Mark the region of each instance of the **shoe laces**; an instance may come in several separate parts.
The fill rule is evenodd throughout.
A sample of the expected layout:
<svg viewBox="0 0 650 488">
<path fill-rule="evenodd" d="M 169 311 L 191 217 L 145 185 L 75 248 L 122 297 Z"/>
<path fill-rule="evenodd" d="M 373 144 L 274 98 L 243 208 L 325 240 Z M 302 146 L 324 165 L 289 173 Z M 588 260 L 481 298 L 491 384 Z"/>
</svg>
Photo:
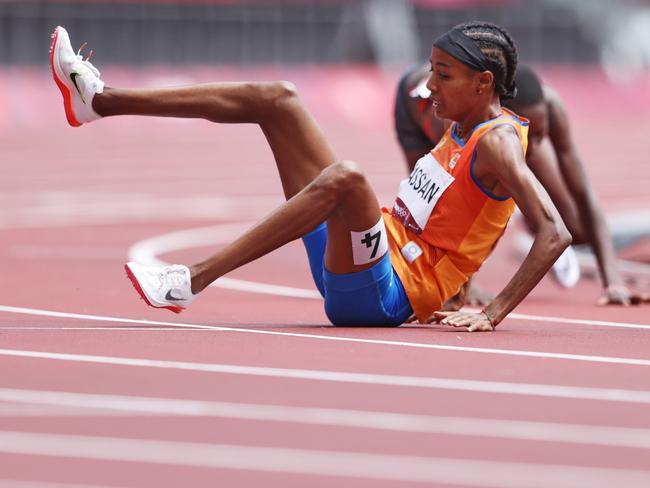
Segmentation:
<svg viewBox="0 0 650 488">
<path fill-rule="evenodd" d="M 184 269 L 185 268 L 172 266 L 164 270 L 159 272 L 158 277 L 161 284 L 170 287 L 175 287 L 184 286 L 187 281 Z"/>
<path fill-rule="evenodd" d="M 78 60 L 82 62 L 97 78 L 100 78 L 100 72 L 90 61 L 93 54 L 93 50 L 91 49 L 86 59 L 83 59 L 82 51 L 88 43 L 84 42 L 79 49 L 76 56 Z"/>
</svg>

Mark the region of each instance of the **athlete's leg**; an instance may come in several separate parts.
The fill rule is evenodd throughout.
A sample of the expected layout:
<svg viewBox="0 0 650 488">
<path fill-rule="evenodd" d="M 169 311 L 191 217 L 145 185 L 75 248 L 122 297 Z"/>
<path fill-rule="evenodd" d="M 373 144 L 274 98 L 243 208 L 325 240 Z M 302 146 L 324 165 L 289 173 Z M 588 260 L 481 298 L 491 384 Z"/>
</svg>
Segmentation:
<svg viewBox="0 0 650 488">
<path fill-rule="evenodd" d="M 347 273 L 365 269 L 371 265 L 354 265 L 350 232 L 368 230 L 380 220 L 379 204 L 365 178 L 353 163 L 340 163 L 329 169 L 335 160 L 334 154 L 315 121 L 301 102 L 293 85 L 286 82 L 267 83 L 217 83 L 184 88 L 156 90 L 119 90 L 107 88 L 93 102 L 93 108 L 102 116 L 128 114 L 203 118 L 216 122 L 251 122 L 260 124 L 274 153 L 288 202 L 235 242 L 207 260 L 192 266 L 193 291 L 199 291 L 222 275 L 275 249 L 290 241 L 302 236 L 324 221 L 328 219 L 328 240 L 325 259 L 326 268 L 333 273 Z"/>
<path fill-rule="evenodd" d="M 367 231 L 380 222 L 381 217 L 378 203 L 364 176 L 353 163 L 336 163 L 334 154 L 315 121 L 303 105 L 293 85 L 286 82 L 260 83 L 215 83 L 183 88 L 121 90 L 100 85 L 104 89 L 85 90 L 86 80 L 90 88 L 99 74 L 74 57 L 65 31 L 56 29 L 53 42 L 52 65 L 60 83 L 65 102 L 74 93 L 67 78 L 80 94 L 73 104 L 84 104 L 91 98 L 92 111 L 100 116 L 121 115 L 125 114 L 201 118 L 216 122 L 233 123 L 257 123 L 265 133 L 275 157 L 285 193 L 288 201 L 235 242 L 210 258 L 192 267 L 192 289 L 197 292 L 224 274 L 271 251 L 292 240 L 302 236 L 327 219 L 328 223 L 327 244 L 324 261 L 327 269 L 334 273 L 347 273 L 369 269 L 382 255 L 373 256 L 355 261 L 351 243 L 351 232 Z M 88 92 L 85 100 L 77 86 L 81 82 L 83 90 Z M 84 68 L 82 76 L 75 72 L 76 68 Z M 77 122 L 94 120 L 95 116 Z M 66 63 L 59 62 L 65 57 Z"/>
<path fill-rule="evenodd" d="M 150 305 L 179 312 L 187 308 L 196 294 L 222 275 L 266 254 L 313 229 L 305 239 L 318 288 L 325 298 L 325 311 L 334 325 L 358 325 L 395 326 L 404 322 L 412 312 L 405 290 L 393 270 L 388 252 L 388 241 L 377 201 L 365 178 L 354 163 L 342 162 L 328 166 L 314 181 L 234 242 L 204 261 L 191 266 L 144 267 L 132 262 L 126 265 L 126 270 L 139 293 Z M 324 229 L 317 224 L 327 220 L 327 236 L 323 235 Z M 312 238 L 317 242 L 306 242 Z"/>
<path fill-rule="evenodd" d="M 255 123 L 260 126 L 266 137 L 274 154 L 286 198 L 291 198 L 319 175 L 324 168 L 336 161 L 334 153 L 315 120 L 303 104 L 293 84 L 281 81 L 275 82 L 210 83 L 187 87 L 159 89 L 121 89 L 105 87 L 103 93 L 95 95 L 92 104 L 93 108 L 100 116 L 127 115 L 141 115 L 171 117 L 200 118 L 219 123 Z"/>
<path fill-rule="evenodd" d="M 235 242 L 207 260 L 192 266 L 193 291 L 199 291 L 220 276 L 277 248 L 290 241 L 302 236 L 324 221 L 328 219 L 328 241 L 325 259 L 325 268 L 334 273 L 347 273 L 365 269 L 371 265 L 354 265 L 350 232 L 368 230 L 380 220 L 380 208 L 374 193 L 357 167 L 351 163 L 341 163 L 329 168 L 336 161 L 333 152 L 313 118 L 305 108 L 292 84 L 285 82 L 268 83 L 217 83 L 184 88 L 156 90 L 118 90 L 107 88 L 93 103 L 93 108 L 101 115 L 131 114 L 204 118 L 216 122 L 252 122 L 261 125 L 274 154 L 288 202 Z"/>
<path fill-rule="evenodd" d="M 59 26 L 55 29 L 50 54 L 50 65 L 54 79 L 63 96 L 64 106 L 68 122 L 75 127 L 104 116 L 127 114 L 159 116 L 202 118 L 216 122 L 233 123 L 258 123 L 268 139 L 275 157 L 286 197 L 290 198 L 312 181 L 324 168 L 336 160 L 332 150 L 315 121 L 304 107 L 293 85 L 285 82 L 261 83 L 214 83 L 182 88 L 125 90 L 107 87 L 100 77 L 100 72 L 89 62 L 73 51 L 67 30 Z"/>
<path fill-rule="evenodd" d="M 209 258 L 190 267 L 192 278 L 192 292 L 197 293 L 224 274 L 258 258 L 305 234 L 327 219 L 328 233 L 325 255 L 325 266 L 330 272 L 341 274 L 365 270 L 371 267 L 382 255 L 365 264 L 354 264 L 350 232 L 365 231 L 373 227 L 381 218 L 380 208 L 375 196 L 366 179 L 355 164 L 350 162 L 341 162 L 329 166 L 312 182 L 238 239 Z"/>
<path fill-rule="evenodd" d="M 584 229 L 580 219 L 576 203 L 570 192 L 563 175 L 550 140 L 547 136 L 539 144 L 534 153 L 533 157 L 527 158 L 527 162 L 531 170 L 548 193 L 559 212 L 565 224 L 574 238 L 572 244 L 582 244 L 586 242 Z"/>
</svg>

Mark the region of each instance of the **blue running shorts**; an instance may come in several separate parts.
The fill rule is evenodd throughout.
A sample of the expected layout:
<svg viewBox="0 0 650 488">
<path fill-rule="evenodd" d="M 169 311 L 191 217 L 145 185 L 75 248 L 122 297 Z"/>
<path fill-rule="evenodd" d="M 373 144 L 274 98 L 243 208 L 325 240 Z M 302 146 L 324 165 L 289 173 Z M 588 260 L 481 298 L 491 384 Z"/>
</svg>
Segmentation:
<svg viewBox="0 0 650 488">
<path fill-rule="evenodd" d="M 303 241 L 307 252 L 313 278 L 318 289 L 325 300 L 325 311 L 330 321 L 337 326 L 399 326 L 413 313 L 402 283 L 392 266 L 388 252 L 368 270 L 346 274 L 335 274 L 325 270 L 324 257 L 327 240 L 327 227 L 324 223 L 303 237 Z"/>
</svg>

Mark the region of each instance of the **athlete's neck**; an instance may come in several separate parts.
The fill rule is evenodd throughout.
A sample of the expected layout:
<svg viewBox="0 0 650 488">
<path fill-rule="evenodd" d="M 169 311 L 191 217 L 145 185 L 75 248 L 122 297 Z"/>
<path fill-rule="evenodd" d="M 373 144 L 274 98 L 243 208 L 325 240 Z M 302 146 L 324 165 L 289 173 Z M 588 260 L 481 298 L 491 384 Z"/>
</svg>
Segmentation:
<svg viewBox="0 0 650 488">
<path fill-rule="evenodd" d="M 477 110 L 471 113 L 461 121 L 457 121 L 456 130 L 457 131 L 456 135 L 465 141 L 469 138 L 477 125 L 493 119 L 501 115 L 502 109 L 499 98 L 497 97 L 487 106 L 477 107 Z"/>
</svg>

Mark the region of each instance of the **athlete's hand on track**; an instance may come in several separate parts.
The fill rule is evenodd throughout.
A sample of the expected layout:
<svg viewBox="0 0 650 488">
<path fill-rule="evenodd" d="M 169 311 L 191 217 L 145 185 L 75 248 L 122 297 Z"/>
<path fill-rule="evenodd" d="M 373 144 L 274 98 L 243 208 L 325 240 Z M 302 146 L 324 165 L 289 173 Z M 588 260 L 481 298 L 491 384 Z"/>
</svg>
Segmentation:
<svg viewBox="0 0 650 488">
<path fill-rule="evenodd" d="M 434 322 L 455 327 L 465 327 L 468 332 L 481 331 L 493 331 L 494 329 L 490 321 L 484 313 L 456 312 L 437 311 L 429 318 L 428 323 Z"/>
<path fill-rule="evenodd" d="M 644 303 L 650 303 L 650 296 L 647 294 L 630 291 L 625 285 L 611 285 L 606 288 L 604 292 L 597 301 L 597 305 L 603 306 L 608 305 L 621 305 L 625 306 L 632 305 L 638 305 Z"/>
</svg>

